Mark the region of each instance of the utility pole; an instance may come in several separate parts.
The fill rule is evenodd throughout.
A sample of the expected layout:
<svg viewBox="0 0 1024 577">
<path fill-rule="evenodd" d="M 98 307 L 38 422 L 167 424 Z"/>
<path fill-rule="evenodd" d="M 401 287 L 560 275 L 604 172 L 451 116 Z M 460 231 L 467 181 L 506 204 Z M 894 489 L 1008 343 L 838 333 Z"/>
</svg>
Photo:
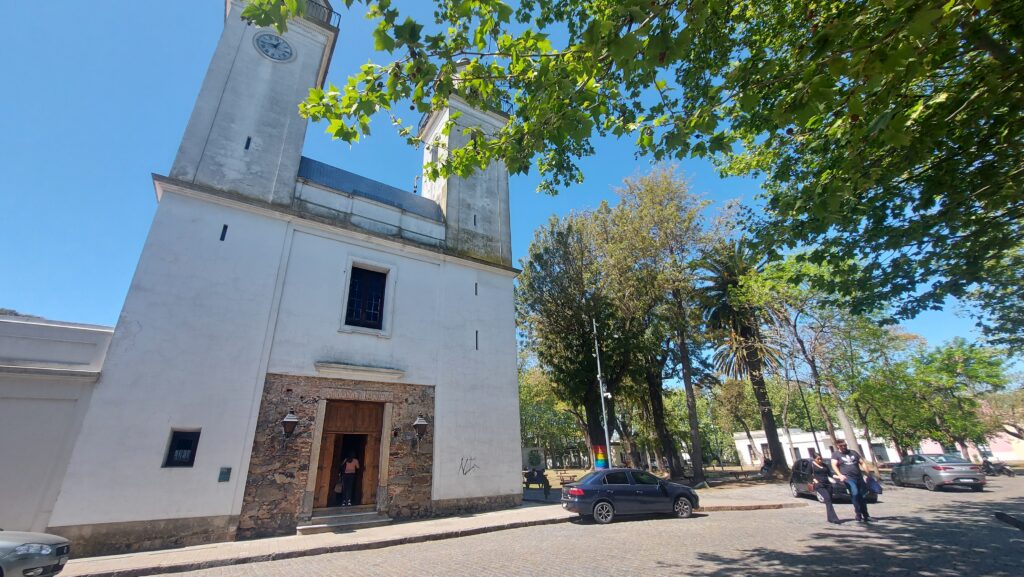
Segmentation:
<svg viewBox="0 0 1024 577">
<path fill-rule="evenodd" d="M 610 399 L 610 394 L 606 393 L 605 390 L 601 368 L 596 320 L 592 318 L 592 322 L 595 350 L 595 355 L 597 363 L 597 375 L 601 400 L 602 416 L 602 424 L 606 442 L 605 451 L 605 468 L 610 468 L 610 438 L 608 430 L 608 425 L 605 400 L 606 396 Z M 595 454 L 595 468 L 598 468 L 597 457 Z"/>
</svg>

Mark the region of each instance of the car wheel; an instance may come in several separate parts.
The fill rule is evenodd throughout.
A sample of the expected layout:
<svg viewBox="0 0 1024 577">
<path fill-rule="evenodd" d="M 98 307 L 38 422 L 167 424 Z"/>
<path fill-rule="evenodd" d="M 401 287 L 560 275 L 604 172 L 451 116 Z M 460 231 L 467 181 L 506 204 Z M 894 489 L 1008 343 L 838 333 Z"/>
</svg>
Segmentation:
<svg viewBox="0 0 1024 577">
<path fill-rule="evenodd" d="M 790 484 L 791 492 L 792 496 L 797 498 L 801 496 L 801 493 L 795 482 L 791 482 Z"/>
<path fill-rule="evenodd" d="M 971 485 L 971 490 L 975 492 L 980 492 L 985 488 L 981 485 Z"/>
<path fill-rule="evenodd" d="M 673 508 L 674 514 L 679 518 L 688 518 L 692 516 L 693 510 L 692 504 L 688 498 L 680 496 L 676 499 Z"/>
<path fill-rule="evenodd" d="M 902 487 L 903 485 L 902 481 L 899 478 L 895 471 L 891 473 L 891 480 L 894 485 L 898 487 Z"/>
<path fill-rule="evenodd" d="M 608 501 L 603 501 L 595 504 L 593 511 L 593 516 L 596 522 L 602 524 L 609 524 L 614 518 L 615 513 L 613 506 Z"/>
<path fill-rule="evenodd" d="M 938 487 L 937 485 L 931 477 L 926 474 L 923 478 L 923 482 L 926 489 L 930 491 L 936 491 Z"/>
</svg>

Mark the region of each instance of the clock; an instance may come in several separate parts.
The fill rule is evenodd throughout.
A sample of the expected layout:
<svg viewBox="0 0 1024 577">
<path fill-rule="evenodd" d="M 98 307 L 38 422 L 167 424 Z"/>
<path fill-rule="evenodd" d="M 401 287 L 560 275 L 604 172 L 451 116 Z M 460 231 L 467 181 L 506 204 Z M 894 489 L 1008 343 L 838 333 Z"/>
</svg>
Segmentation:
<svg viewBox="0 0 1024 577">
<path fill-rule="evenodd" d="M 290 44 L 281 37 L 271 33 L 261 33 L 254 38 L 254 42 L 257 49 L 265 55 L 270 58 L 277 61 L 286 61 L 292 58 L 293 54 L 293 50 Z"/>
</svg>

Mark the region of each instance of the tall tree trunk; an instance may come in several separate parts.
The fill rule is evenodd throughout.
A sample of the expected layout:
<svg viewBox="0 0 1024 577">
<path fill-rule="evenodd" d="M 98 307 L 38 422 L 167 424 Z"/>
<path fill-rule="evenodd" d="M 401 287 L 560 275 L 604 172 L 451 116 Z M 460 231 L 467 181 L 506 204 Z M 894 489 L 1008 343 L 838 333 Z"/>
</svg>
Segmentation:
<svg viewBox="0 0 1024 577">
<path fill-rule="evenodd" d="M 754 396 L 757 402 L 772 464 L 770 474 L 778 478 L 785 478 L 789 472 L 789 468 L 784 457 L 783 448 L 779 438 L 777 426 L 768 395 L 763 373 L 763 363 L 754 343 L 759 342 L 759 338 L 751 330 L 749 335 L 743 335 L 744 341 L 744 358 L 749 374 Z"/>
<path fill-rule="evenodd" d="M 815 387 L 819 390 L 823 384 L 836 403 L 837 415 L 844 433 L 844 436 L 851 448 L 857 448 L 858 446 L 854 429 L 844 410 L 842 401 L 837 390 L 831 382 L 822 380 L 818 369 L 816 357 L 809 351 L 804 340 L 800 334 L 797 315 L 791 323 L 794 337 L 798 344 L 805 361 L 810 368 Z M 834 428 L 830 426 L 829 431 L 834 442 L 836 441 Z M 825 421 L 830 425 L 830 421 Z"/>
<path fill-rule="evenodd" d="M 672 292 L 680 310 L 680 321 L 676 333 L 677 348 L 680 355 L 683 382 L 686 399 L 687 413 L 690 439 L 688 445 L 688 450 L 693 471 L 693 480 L 694 486 L 700 486 L 706 483 L 703 459 L 703 447 L 700 436 L 695 388 L 693 382 L 693 372 L 688 341 L 689 325 L 686 321 L 686 311 L 682 304 L 681 297 L 676 290 Z"/>
<path fill-rule="evenodd" d="M 652 417 L 663 455 L 667 457 L 671 478 L 677 478 L 682 476 L 682 469 L 679 462 L 678 453 L 675 442 L 668 430 L 665 420 L 662 379 L 662 372 L 665 360 L 661 359 L 649 359 L 645 372 L 645 377 L 651 404 Z"/>
<path fill-rule="evenodd" d="M 638 463 L 640 454 L 631 430 L 629 426 L 621 419 L 617 419 L 616 424 L 616 429 L 619 433 L 620 437 L 623 441 L 624 448 L 629 457 L 629 465 L 634 467 Z"/>
<path fill-rule="evenodd" d="M 837 439 L 834 424 L 828 411 L 823 402 L 823 396 L 821 391 L 821 387 L 816 386 L 816 403 L 826 425 L 827 431 L 832 442 L 833 448 L 837 443 Z"/>
<path fill-rule="evenodd" d="M 864 456 L 868 458 L 873 466 L 876 476 L 881 478 L 879 467 L 871 446 L 872 442 L 866 414 L 861 408 L 860 405 L 855 402 L 853 405 L 858 417 L 863 424 L 864 438 L 867 445 L 867 455 Z"/>
</svg>

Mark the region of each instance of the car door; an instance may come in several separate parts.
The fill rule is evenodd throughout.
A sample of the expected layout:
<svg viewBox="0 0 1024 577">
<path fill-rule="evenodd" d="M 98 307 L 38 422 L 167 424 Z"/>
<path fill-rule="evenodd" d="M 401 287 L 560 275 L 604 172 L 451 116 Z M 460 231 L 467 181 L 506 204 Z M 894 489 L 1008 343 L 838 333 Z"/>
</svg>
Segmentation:
<svg viewBox="0 0 1024 577">
<path fill-rule="evenodd" d="M 630 514 L 638 512 L 639 500 L 631 481 L 625 471 L 611 471 L 604 476 L 601 492 L 601 496 L 605 497 L 612 501 L 616 512 L 620 514 Z"/>
<path fill-rule="evenodd" d="M 908 468 L 908 474 L 904 479 L 905 483 L 922 484 L 923 482 L 924 469 L 928 461 L 923 457 L 919 455 L 912 455 L 910 465 Z"/>
<path fill-rule="evenodd" d="M 799 491 L 804 492 L 809 492 L 808 485 L 812 480 L 811 462 L 805 459 L 801 459 L 795 464 L 794 469 L 796 473 L 794 480 Z"/>
<path fill-rule="evenodd" d="M 633 488 L 637 498 L 638 513 L 668 512 L 672 510 L 672 505 L 658 478 L 651 474 L 643 471 L 630 471 L 633 482 Z"/>
<path fill-rule="evenodd" d="M 894 468 L 893 473 L 899 483 L 907 483 L 907 481 L 910 477 L 913 460 L 913 455 L 906 455 Z"/>
</svg>

